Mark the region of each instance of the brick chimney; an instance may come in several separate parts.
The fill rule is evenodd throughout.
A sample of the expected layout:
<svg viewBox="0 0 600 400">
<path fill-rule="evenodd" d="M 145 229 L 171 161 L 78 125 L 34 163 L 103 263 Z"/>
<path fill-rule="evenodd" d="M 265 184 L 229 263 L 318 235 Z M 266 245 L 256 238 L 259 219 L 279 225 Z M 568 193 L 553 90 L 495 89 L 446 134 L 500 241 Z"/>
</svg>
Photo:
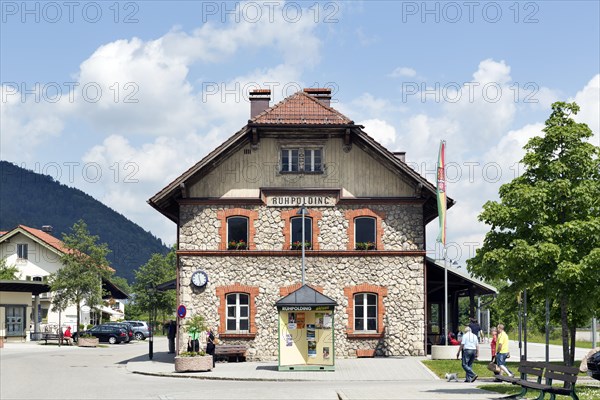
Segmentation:
<svg viewBox="0 0 600 400">
<path fill-rule="evenodd" d="M 250 113 L 250 119 L 252 119 L 265 110 L 269 107 L 271 93 L 270 89 L 255 89 L 249 92 L 249 96 L 251 108 Z"/>
<path fill-rule="evenodd" d="M 314 97 L 326 106 L 330 108 L 331 96 L 331 89 L 329 88 L 305 88 L 304 91 L 305 93 L 310 95 Z"/>
</svg>

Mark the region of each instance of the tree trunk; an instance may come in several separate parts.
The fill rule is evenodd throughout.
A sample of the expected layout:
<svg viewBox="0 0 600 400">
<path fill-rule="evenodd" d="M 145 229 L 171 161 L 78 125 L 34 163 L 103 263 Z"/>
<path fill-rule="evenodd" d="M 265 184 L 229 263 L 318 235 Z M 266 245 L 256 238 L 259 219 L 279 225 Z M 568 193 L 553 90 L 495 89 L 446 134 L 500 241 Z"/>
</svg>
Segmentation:
<svg viewBox="0 0 600 400">
<path fill-rule="evenodd" d="M 563 357 L 563 362 L 567 365 L 572 365 L 568 363 L 570 360 L 569 343 L 568 338 L 569 340 L 568 312 L 567 314 L 567 298 L 563 295 L 560 300 L 561 316 L 561 322 L 562 330 L 561 337 L 562 335 Z"/>
<path fill-rule="evenodd" d="M 76 322 L 77 320 L 76 332 L 79 332 L 81 323 L 80 320 L 81 317 L 80 312 L 80 299 L 77 299 L 76 302 L 77 311 L 76 312 Z"/>
<path fill-rule="evenodd" d="M 572 366 L 574 363 L 575 354 L 576 342 L 576 325 L 574 321 L 572 319 L 570 329 L 570 336 L 571 334 L 570 341 L 570 356 L 568 366 Z"/>
</svg>

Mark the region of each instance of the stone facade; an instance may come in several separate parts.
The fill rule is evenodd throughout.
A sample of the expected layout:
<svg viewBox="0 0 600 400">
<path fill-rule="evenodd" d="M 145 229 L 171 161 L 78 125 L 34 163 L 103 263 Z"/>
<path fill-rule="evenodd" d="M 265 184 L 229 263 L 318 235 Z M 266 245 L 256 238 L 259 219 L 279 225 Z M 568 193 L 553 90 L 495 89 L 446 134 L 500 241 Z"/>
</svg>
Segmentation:
<svg viewBox="0 0 600 400">
<path fill-rule="evenodd" d="M 317 224 L 313 239 L 318 242 L 318 250 L 307 251 L 306 264 L 306 282 L 337 302 L 334 320 L 336 357 L 355 357 L 358 349 L 376 349 L 378 355 L 424 355 L 425 287 L 424 277 L 425 257 L 419 253 L 424 249 L 423 206 L 411 204 L 375 205 L 368 206 L 346 205 L 308 209 Z M 278 353 L 276 301 L 280 299 L 285 288 L 298 284 L 301 277 L 301 259 L 298 251 L 287 250 L 285 240 L 286 220 L 294 209 L 254 205 L 241 208 L 256 214 L 249 240 L 254 242 L 254 249 L 247 251 L 222 251 L 224 221 L 219 215 L 241 205 L 201 205 L 182 204 L 180 208 L 179 267 L 179 301 L 188 307 L 188 315 L 203 314 L 211 326 L 217 326 L 224 343 L 249 345 L 251 359 L 275 360 Z M 228 335 L 223 324 L 224 307 L 222 293 L 233 286 L 246 288 L 245 292 L 252 292 L 250 331 L 248 335 Z M 351 293 L 374 292 L 379 295 L 378 333 L 366 335 L 353 332 L 352 310 L 353 300 Z M 349 244 L 354 240 L 348 234 L 353 215 L 374 213 L 378 216 L 378 249 L 366 252 L 349 250 Z M 209 275 L 209 284 L 203 289 L 193 288 L 190 284 L 192 272 L 201 269 Z M 180 351 L 185 351 L 186 337 L 179 341 Z M 212 251 L 206 255 L 200 251 Z"/>
</svg>

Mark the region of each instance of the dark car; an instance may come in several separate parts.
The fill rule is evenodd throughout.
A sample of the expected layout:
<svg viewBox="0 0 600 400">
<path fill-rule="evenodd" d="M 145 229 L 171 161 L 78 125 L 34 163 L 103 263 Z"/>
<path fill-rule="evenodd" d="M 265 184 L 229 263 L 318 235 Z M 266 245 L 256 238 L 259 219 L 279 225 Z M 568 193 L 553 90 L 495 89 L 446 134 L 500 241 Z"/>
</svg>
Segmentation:
<svg viewBox="0 0 600 400">
<path fill-rule="evenodd" d="M 110 322 L 105 324 L 106 325 L 116 326 L 121 328 L 125 330 L 127 333 L 127 338 L 126 343 L 129 343 L 134 337 L 133 327 L 129 323 L 123 322 Z"/>
<path fill-rule="evenodd" d="M 590 356 L 587 361 L 588 373 L 593 378 L 597 380 L 600 380 L 600 351 L 599 351 Z"/>
<path fill-rule="evenodd" d="M 121 343 L 126 341 L 128 337 L 127 332 L 122 328 L 117 326 L 109 325 L 98 325 L 86 330 L 81 332 L 77 332 L 73 335 L 73 339 L 76 343 L 80 335 L 91 335 L 98 338 L 101 341 L 105 341 L 111 344 Z"/>
</svg>

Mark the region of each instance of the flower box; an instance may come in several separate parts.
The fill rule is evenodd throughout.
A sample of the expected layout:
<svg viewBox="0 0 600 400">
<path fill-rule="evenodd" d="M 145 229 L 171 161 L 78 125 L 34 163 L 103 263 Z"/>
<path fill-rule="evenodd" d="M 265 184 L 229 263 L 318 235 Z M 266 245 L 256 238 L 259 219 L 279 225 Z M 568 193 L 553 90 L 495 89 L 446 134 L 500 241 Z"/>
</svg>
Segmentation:
<svg viewBox="0 0 600 400">
<path fill-rule="evenodd" d="M 228 242 L 228 250 L 247 250 L 248 246 L 248 245 L 245 241 L 241 240 L 239 241 L 232 241 Z"/>
<path fill-rule="evenodd" d="M 375 353 L 375 349 L 356 349 L 356 353 L 357 357 L 362 358 L 370 358 L 374 357 Z"/>
<path fill-rule="evenodd" d="M 302 242 L 298 241 L 291 243 L 291 249 L 294 250 L 301 250 L 302 248 Z M 311 248 L 312 247 L 310 242 L 304 242 L 305 251 L 306 250 L 310 250 Z"/>
<path fill-rule="evenodd" d="M 213 367 L 213 359 L 212 355 L 203 355 L 205 356 L 183 357 L 179 356 L 175 357 L 175 372 L 190 372 L 211 371 Z"/>
<path fill-rule="evenodd" d="M 86 337 L 79 337 L 77 343 L 78 347 L 97 347 L 99 344 L 99 339 L 95 337 L 90 337 L 92 338 Z"/>
<path fill-rule="evenodd" d="M 376 248 L 376 244 L 372 242 L 357 242 L 355 247 L 357 251 L 358 250 L 375 250 Z"/>
</svg>

